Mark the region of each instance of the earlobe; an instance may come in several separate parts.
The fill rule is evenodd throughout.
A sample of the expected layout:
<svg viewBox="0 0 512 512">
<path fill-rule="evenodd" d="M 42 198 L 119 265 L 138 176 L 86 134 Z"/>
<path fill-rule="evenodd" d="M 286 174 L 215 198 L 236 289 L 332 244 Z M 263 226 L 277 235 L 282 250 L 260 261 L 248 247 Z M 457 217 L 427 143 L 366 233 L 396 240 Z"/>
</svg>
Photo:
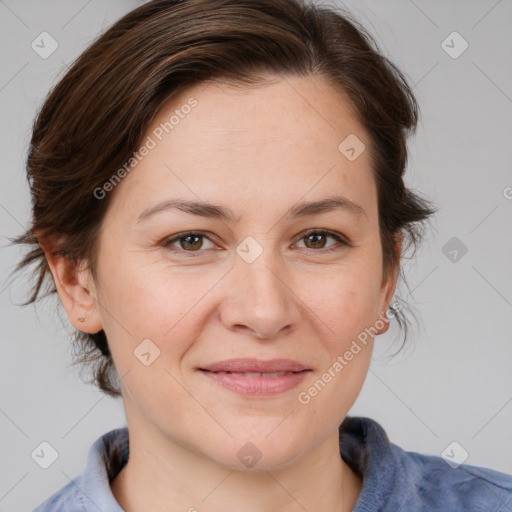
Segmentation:
<svg viewBox="0 0 512 512">
<path fill-rule="evenodd" d="M 97 305 L 97 301 L 94 295 L 94 284 L 89 270 L 79 268 L 83 265 L 77 265 L 65 257 L 51 250 L 51 246 L 44 242 L 39 243 L 44 252 L 51 272 L 54 280 L 57 291 L 70 322 L 76 329 L 86 332 L 95 333 L 99 331 L 103 328 L 99 314 L 99 309 Z"/>
<path fill-rule="evenodd" d="M 377 328 L 377 335 L 380 335 L 385 333 L 389 328 L 389 320 L 385 311 L 380 313 L 379 317 L 375 324 Z"/>
</svg>

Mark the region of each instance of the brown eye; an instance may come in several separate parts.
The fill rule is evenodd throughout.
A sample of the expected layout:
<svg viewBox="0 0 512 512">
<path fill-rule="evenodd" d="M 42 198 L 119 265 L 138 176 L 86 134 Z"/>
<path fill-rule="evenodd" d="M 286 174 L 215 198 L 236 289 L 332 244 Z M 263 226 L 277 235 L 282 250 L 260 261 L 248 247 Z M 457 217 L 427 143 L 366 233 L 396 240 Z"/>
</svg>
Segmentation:
<svg viewBox="0 0 512 512">
<path fill-rule="evenodd" d="M 300 241 L 304 240 L 306 248 L 314 250 L 325 249 L 325 251 L 329 251 L 338 249 L 342 246 L 349 246 L 348 242 L 347 242 L 337 234 L 333 232 L 324 230 L 314 230 L 305 234 L 300 240 Z M 326 246 L 329 237 L 337 242 L 328 246 Z"/>
<path fill-rule="evenodd" d="M 163 246 L 172 252 L 181 253 L 202 253 L 201 249 L 204 249 L 204 241 L 207 240 L 211 245 L 211 247 L 206 247 L 206 249 L 213 247 L 213 244 L 205 234 L 200 232 L 184 232 L 186 233 L 181 233 L 164 242 Z"/>
<path fill-rule="evenodd" d="M 193 235 L 187 235 L 189 236 L 179 238 L 178 241 L 180 242 L 181 248 L 188 250 L 193 250 L 200 249 L 203 244 L 202 238 L 201 236 Z"/>
<path fill-rule="evenodd" d="M 326 235 L 320 234 L 310 234 L 312 235 L 308 235 L 304 238 L 307 242 L 306 241 L 306 246 L 309 248 L 323 248 L 325 245 L 326 237 L 327 239 Z M 308 242 L 310 242 L 311 246 L 308 245 Z"/>
</svg>

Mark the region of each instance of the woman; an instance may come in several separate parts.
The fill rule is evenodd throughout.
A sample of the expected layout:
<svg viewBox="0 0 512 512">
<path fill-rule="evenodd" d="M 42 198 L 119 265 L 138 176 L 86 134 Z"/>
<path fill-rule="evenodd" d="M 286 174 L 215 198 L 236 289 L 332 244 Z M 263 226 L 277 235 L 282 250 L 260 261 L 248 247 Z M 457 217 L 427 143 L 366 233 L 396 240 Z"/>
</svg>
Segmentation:
<svg viewBox="0 0 512 512">
<path fill-rule="evenodd" d="M 405 245 L 420 240 L 419 225 L 436 210 L 404 185 L 406 137 L 417 124 L 417 104 L 401 72 L 379 53 L 369 34 L 346 14 L 292 0 L 156 0 L 127 14 L 87 48 L 49 95 L 35 122 L 27 168 L 33 199 L 33 225 L 18 241 L 36 246 L 19 266 L 40 262 L 33 302 L 48 274 L 77 335 L 83 361 L 94 368 L 96 384 L 106 393 L 123 398 L 128 427 L 107 432 L 92 446 L 83 474 L 40 505 L 35 511 L 106 510 L 174 510 L 335 511 L 505 510 L 511 505 L 512 477 L 487 468 L 447 463 L 440 457 L 407 452 L 390 442 L 381 426 L 371 419 L 347 416 L 367 376 L 375 336 L 386 332 L 393 317 L 402 325 L 401 305 L 392 301 Z"/>
</svg>

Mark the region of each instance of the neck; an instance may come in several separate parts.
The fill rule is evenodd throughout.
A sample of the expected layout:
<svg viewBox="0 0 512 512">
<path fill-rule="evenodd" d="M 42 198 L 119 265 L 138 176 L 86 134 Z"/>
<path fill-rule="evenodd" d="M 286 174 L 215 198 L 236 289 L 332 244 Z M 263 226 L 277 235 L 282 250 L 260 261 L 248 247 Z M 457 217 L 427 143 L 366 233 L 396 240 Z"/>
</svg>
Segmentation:
<svg viewBox="0 0 512 512">
<path fill-rule="evenodd" d="M 362 481 L 342 459 L 339 453 L 338 434 L 337 430 L 323 443 L 289 466 L 274 470 L 252 470 L 242 471 L 223 466 L 199 453 L 195 453 L 163 437 L 155 429 L 149 432 L 129 426 L 130 452 L 128 462 L 110 484 L 115 498 L 124 511 L 131 512 L 136 510 L 173 511 L 197 511 L 220 512 L 238 507 L 247 512 L 269 512 L 277 510 L 284 512 L 302 512 L 306 510 L 328 510 L 340 512 L 352 511 L 362 487 Z"/>
</svg>

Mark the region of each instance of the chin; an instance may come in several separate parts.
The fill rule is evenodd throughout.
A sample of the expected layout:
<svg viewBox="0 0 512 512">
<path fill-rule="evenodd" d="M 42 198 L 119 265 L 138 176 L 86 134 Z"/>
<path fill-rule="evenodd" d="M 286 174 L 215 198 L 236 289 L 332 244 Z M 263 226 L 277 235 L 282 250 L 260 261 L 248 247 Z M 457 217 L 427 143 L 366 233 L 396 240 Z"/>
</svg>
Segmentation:
<svg viewBox="0 0 512 512">
<path fill-rule="evenodd" d="M 223 452 L 217 450 L 215 454 L 211 454 L 211 458 L 222 465 L 238 471 L 273 471 L 285 468 L 294 462 L 304 448 L 304 444 L 295 439 L 283 430 L 279 436 L 276 431 L 269 436 L 270 429 L 263 434 L 251 436 L 246 432 L 235 436 L 226 443 L 219 443 L 219 447 Z M 275 422 L 273 428 L 275 429 Z"/>
<path fill-rule="evenodd" d="M 262 451 L 254 445 L 246 445 L 237 451 L 236 456 L 222 457 L 214 460 L 219 464 L 230 469 L 237 471 L 265 472 L 270 471 L 277 471 L 289 467 L 298 455 L 296 451 L 279 453 L 267 451 L 264 447 Z"/>
</svg>

